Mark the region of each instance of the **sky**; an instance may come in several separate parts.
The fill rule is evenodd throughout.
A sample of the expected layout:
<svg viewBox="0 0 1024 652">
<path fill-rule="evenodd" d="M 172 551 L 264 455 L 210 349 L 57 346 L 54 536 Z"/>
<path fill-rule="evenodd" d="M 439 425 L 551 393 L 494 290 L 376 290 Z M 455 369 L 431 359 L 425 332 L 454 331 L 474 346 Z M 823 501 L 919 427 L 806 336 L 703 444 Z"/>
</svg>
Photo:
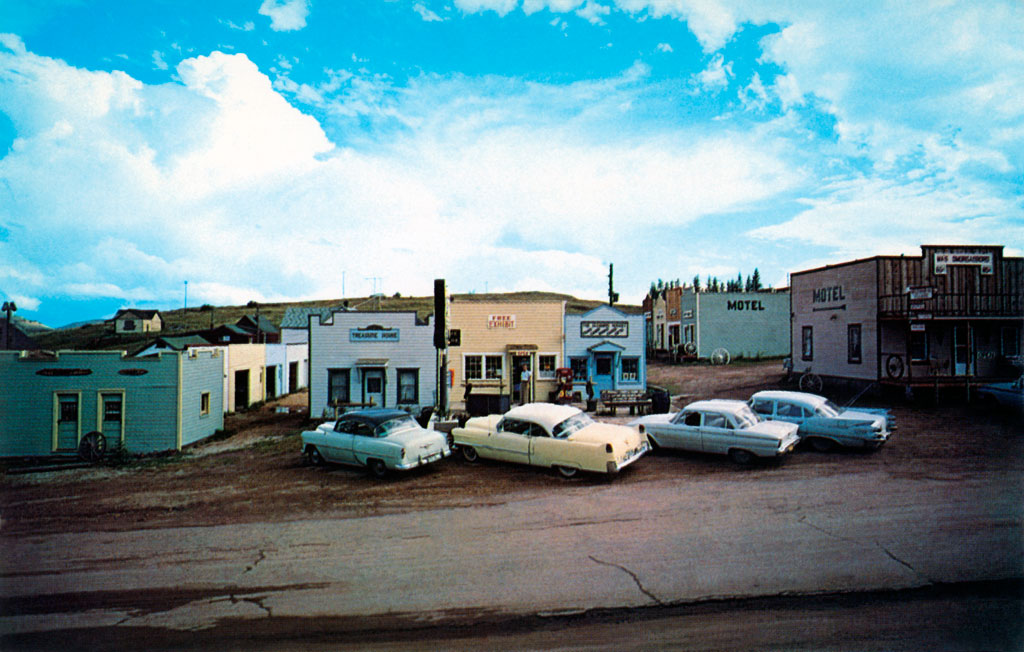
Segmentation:
<svg viewBox="0 0 1024 652">
<path fill-rule="evenodd" d="M 1015 257 L 1024 253 L 1024 4 L 1016 0 L 853 2 L 778 0 L 174 0 L 3 0 L 0 4 L 0 297 L 17 302 L 17 316 L 54 326 L 111 316 L 122 307 L 161 309 L 366 296 L 375 293 L 428 296 L 439 277 L 456 293 L 543 290 L 606 299 L 609 263 L 623 303 L 639 304 L 654 280 L 748 277 L 756 267 L 764 284 L 783 288 L 791 272 L 873 255 L 920 255 L 921 244 L 996 244 Z"/>
</svg>

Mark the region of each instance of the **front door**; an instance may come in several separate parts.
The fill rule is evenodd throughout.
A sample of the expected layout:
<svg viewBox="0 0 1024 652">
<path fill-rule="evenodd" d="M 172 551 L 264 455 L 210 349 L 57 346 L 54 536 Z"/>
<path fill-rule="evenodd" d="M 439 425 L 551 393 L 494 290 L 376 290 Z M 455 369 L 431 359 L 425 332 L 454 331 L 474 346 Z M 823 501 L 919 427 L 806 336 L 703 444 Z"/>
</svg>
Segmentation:
<svg viewBox="0 0 1024 652">
<path fill-rule="evenodd" d="M 595 370 L 594 383 L 597 394 L 600 395 L 600 390 L 608 390 L 615 389 L 614 376 L 614 359 L 615 355 L 612 353 L 595 353 Z"/>
<path fill-rule="evenodd" d="M 970 328 L 966 325 L 955 325 L 953 328 L 953 342 L 954 374 L 960 376 L 967 375 L 969 370 L 971 353 L 969 340 L 970 338 Z"/>
<path fill-rule="evenodd" d="M 243 409 L 249 406 L 250 389 L 249 384 L 249 377 L 250 373 L 247 368 L 246 370 L 239 370 L 235 372 L 235 389 L 234 394 L 235 410 Z"/>
<path fill-rule="evenodd" d="M 373 403 L 374 407 L 384 407 L 384 373 L 383 369 L 365 369 L 363 372 L 363 402 L 369 403 Z"/>
<path fill-rule="evenodd" d="M 74 450 L 78 447 L 80 433 L 79 416 L 79 394 L 59 394 L 56 418 L 57 422 L 57 450 Z"/>
<path fill-rule="evenodd" d="M 273 365 L 266 368 L 266 398 L 269 399 L 277 397 L 278 393 L 277 386 L 278 366 Z"/>
<path fill-rule="evenodd" d="M 112 446 L 121 441 L 123 437 L 123 395 L 119 393 L 109 393 L 107 394 L 102 394 L 102 402 L 103 408 L 101 432 L 103 433 L 107 441 L 108 446 Z"/>
</svg>

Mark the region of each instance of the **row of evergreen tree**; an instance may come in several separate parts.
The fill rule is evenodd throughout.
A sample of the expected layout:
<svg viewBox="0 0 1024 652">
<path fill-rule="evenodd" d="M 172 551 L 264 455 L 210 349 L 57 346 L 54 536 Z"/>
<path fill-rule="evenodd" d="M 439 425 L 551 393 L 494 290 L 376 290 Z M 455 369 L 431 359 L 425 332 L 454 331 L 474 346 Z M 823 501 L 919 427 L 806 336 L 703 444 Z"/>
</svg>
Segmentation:
<svg viewBox="0 0 1024 652">
<path fill-rule="evenodd" d="M 723 281 L 713 276 L 707 275 L 703 284 L 699 275 L 695 275 L 691 284 L 682 283 L 677 279 L 666 282 L 662 279 L 652 282 L 649 293 L 652 297 L 661 292 L 671 288 L 680 287 L 684 290 L 691 290 L 697 292 L 725 293 L 746 292 L 754 292 L 765 289 L 761 281 L 759 270 L 755 268 L 752 273 L 744 279 L 742 273 L 738 273 L 737 279 Z"/>
</svg>

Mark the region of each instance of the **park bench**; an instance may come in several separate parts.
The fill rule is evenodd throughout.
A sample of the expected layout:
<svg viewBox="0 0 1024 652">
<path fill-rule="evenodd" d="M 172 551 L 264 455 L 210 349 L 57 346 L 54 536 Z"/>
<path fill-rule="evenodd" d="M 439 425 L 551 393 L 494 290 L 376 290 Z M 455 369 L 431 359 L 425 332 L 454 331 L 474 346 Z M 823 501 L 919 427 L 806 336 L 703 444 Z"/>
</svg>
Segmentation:
<svg viewBox="0 0 1024 652">
<path fill-rule="evenodd" d="M 644 414 L 649 411 L 652 403 L 645 390 L 633 389 L 620 389 L 616 390 L 602 390 L 600 402 L 607 411 L 614 415 L 618 407 L 628 407 L 631 415 L 637 413 Z"/>
</svg>

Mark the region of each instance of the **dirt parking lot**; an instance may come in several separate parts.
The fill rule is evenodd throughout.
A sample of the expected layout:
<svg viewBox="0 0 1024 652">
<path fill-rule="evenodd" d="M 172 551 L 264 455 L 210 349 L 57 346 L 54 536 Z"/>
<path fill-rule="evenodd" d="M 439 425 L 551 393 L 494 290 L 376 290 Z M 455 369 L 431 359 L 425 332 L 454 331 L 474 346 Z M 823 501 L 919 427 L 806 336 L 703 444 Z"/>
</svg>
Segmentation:
<svg viewBox="0 0 1024 652">
<path fill-rule="evenodd" d="M 704 476 L 731 476 L 752 482 L 766 473 L 795 478 L 874 472 L 881 468 L 893 476 L 949 479 L 968 478 L 1019 465 L 1024 426 L 1019 415 L 988 412 L 956 401 L 907 403 L 901 400 L 861 399 L 857 404 L 892 408 L 899 428 L 886 447 L 875 453 L 817 453 L 802 450 L 782 463 L 740 468 L 719 457 L 674 453 L 647 456 L 616 478 L 583 477 L 566 480 L 544 470 L 497 463 L 469 465 L 452 458 L 430 468 L 378 481 L 357 469 L 307 467 L 301 460 L 299 433 L 309 425 L 303 392 L 226 420 L 226 435 L 201 443 L 180 454 L 151 458 L 116 466 L 27 474 L 4 474 L 0 496 L 0 536 L 93 531 L 123 531 L 154 528 L 365 516 L 436 508 L 501 504 L 543 494 L 569 483 L 583 489 L 611 482 L 635 485 L 652 482 L 679 482 Z M 683 401 L 714 397 L 745 398 L 760 389 L 784 387 L 779 361 L 736 363 L 725 367 L 651 364 L 649 382 L 669 388 Z M 831 395 L 824 391 L 842 404 L 849 395 Z M 278 406 L 290 407 L 288 414 L 275 411 Z M 627 416 L 600 418 L 624 422 Z"/>
</svg>

